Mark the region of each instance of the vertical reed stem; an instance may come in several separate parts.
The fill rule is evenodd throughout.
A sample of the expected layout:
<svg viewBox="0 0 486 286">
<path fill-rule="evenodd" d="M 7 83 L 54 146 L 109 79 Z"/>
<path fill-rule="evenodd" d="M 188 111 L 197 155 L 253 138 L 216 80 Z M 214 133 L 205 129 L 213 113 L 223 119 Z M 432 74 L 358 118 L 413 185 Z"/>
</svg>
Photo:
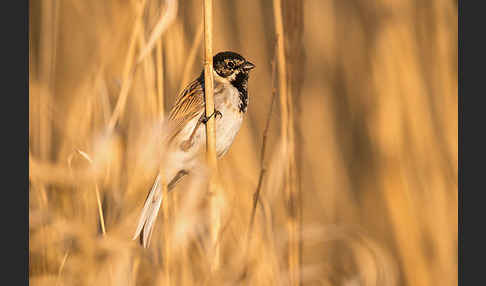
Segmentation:
<svg viewBox="0 0 486 286">
<path fill-rule="evenodd" d="M 287 70 L 285 56 L 284 35 L 281 0 L 273 0 L 275 27 L 277 36 L 279 89 L 280 95 L 281 121 L 282 143 L 283 152 L 287 160 L 286 161 L 284 177 L 285 177 L 285 192 L 288 204 L 289 212 L 287 226 L 289 238 L 288 247 L 288 252 L 289 274 L 290 285 L 300 285 L 300 267 L 299 263 L 300 251 L 298 240 L 299 235 L 298 226 L 297 213 L 296 209 L 298 196 L 296 192 L 295 167 L 294 144 L 293 119 L 292 110 L 292 102 L 288 93 L 287 82 Z"/>
<path fill-rule="evenodd" d="M 143 66 L 144 75 L 143 77 L 145 82 L 146 90 L 146 96 L 149 98 L 150 102 L 155 99 L 157 101 L 155 87 L 156 81 L 155 77 L 156 77 L 152 58 L 152 54 L 148 54 L 141 63 Z M 142 50 L 144 49 L 146 44 L 145 40 L 145 28 L 143 24 L 140 33 L 138 34 L 139 38 L 139 49 Z M 156 111 L 152 114 L 158 115 L 159 111 L 158 106 L 158 102 L 154 105 L 151 104 L 152 109 L 151 112 Z"/>
<path fill-rule="evenodd" d="M 156 56 L 157 78 L 157 87 L 158 107 L 159 117 L 163 119 L 164 113 L 164 106 L 163 85 L 163 67 L 162 46 L 162 40 L 163 39 L 159 38 L 156 44 Z"/>
<path fill-rule="evenodd" d="M 171 246 L 170 238 L 169 215 L 169 197 L 167 185 L 166 178 L 162 177 L 161 183 L 163 196 L 165 202 L 162 205 L 164 236 L 164 251 L 163 255 L 164 259 L 164 280 L 166 286 L 171 284 L 170 272 Z M 164 91 L 163 80 L 163 65 L 162 42 L 161 36 L 156 43 L 156 52 L 157 86 L 157 91 L 158 115 L 161 120 L 164 116 L 164 96 L 163 89 Z"/>
<path fill-rule="evenodd" d="M 123 79 L 122 85 L 119 96 L 113 112 L 108 124 L 108 131 L 112 131 L 123 112 L 125 107 L 134 71 L 134 69 L 132 69 L 136 46 L 135 46 L 138 35 L 142 27 L 142 23 L 141 19 L 146 2 L 146 0 L 142 0 L 142 2 L 138 8 L 137 14 L 131 36 L 124 67 L 122 77 L 123 75 L 122 81 Z"/>
<path fill-rule="evenodd" d="M 217 245 L 219 229 L 221 224 L 220 219 L 220 213 L 218 201 L 219 197 L 219 194 L 217 186 L 217 162 L 215 146 L 215 118 L 213 115 L 206 124 L 206 131 L 207 161 L 209 168 L 210 166 L 211 174 L 209 184 L 209 192 L 211 196 L 210 200 L 211 236 L 213 253 L 212 270 L 217 270 L 219 267 L 219 246 Z M 204 58 L 204 79 L 205 101 L 205 108 L 206 116 L 208 117 L 214 113 L 214 99 L 213 76 L 213 60 L 212 43 L 213 39 L 212 35 L 213 25 L 213 0 L 204 0 L 204 44 L 205 49 Z"/>
<path fill-rule="evenodd" d="M 95 190 L 96 198 L 98 209 L 100 223 L 102 231 L 102 235 L 105 236 L 106 234 L 106 229 L 104 220 L 103 211 L 99 189 L 98 183 L 96 183 L 95 186 Z M 87 153 L 82 151 L 78 149 L 77 151 L 82 157 L 88 161 L 91 166 L 93 164 L 93 160 L 91 158 Z M 70 167 L 70 160 L 72 159 L 68 159 L 68 163 Z"/>
<path fill-rule="evenodd" d="M 193 40 L 189 54 L 186 61 L 180 87 L 179 90 L 182 90 L 189 81 L 190 77 L 191 68 L 192 68 L 195 62 L 198 50 L 199 47 L 201 42 L 204 30 L 204 23 L 201 23 L 196 34 L 196 35 Z"/>
<path fill-rule="evenodd" d="M 275 80 L 276 68 L 276 51 L 274 57 L 272 61 L 272 96 L 269 110 L 263 135 L 261 151 L 260 162 L 260 171 L 259 178 L 256 191 L 254 192 L 253 199 L 253 203 L 252 210 L 250 218 L 250 223 L 247 238 L 247 246 L 249 243 L 253 229 L 255 215 L 258 202 L 260 195 L 261 189 L 263 182 L 263 178 L 266 172 L 266 168 L 264 164 L 265 160 L 265 150 L 270 122 L 273 109 L 274 103 L 276 96 Z M 277 45 L 275 45 L 275 52 L 277 49 Z"/>
<path fill-rule="evenodd" d="M 50 110 L 53 100 L 55 68 L 57 42 L 57 38 L 59 15 L 59 2 L 52 0 L 50 1 L 43 1 L 41 4 L 42 13 L 41 30 L 44 36 L 40 41 L 41 63 L 40 61 L 41 74 L 40 72 L 41 90 L 39 97 L 38 116 L 38 132 L 39 140 L 37 143 L 39 157 L 43 160 L 49 161 L 52 142 L 52 128 L 50 120 Z M 44 184 L 40 184 L 38 189 L 39 191 L 41 208 L 48 209 L 47 186 Z M 47 246 L 42 249 L 44 259 L 42 261 L 44 271 L 48 268 L 47 256 L 48 252 Z M 46 245 L 49 240 L 45 227 L 41 227 L 41 235 Z"/>
<path fill-rule="evenodd" d="M 171 227 L 169 217 L 170 219 L 170 203 L 166 178 L 162 174 L 162 170 L 158 170 L 161 177 L 162 196 L 163 198 L 162 208 L 163 222 L 163 255 L 164 285 L 171 285 L 171 244 Z M 157 115 L 160 120 L 164 120 L 164 93 L 163 68 L 162 34 L 160 35 L 156 42 L 156 74 L 157 96 Z"/>
</svg>

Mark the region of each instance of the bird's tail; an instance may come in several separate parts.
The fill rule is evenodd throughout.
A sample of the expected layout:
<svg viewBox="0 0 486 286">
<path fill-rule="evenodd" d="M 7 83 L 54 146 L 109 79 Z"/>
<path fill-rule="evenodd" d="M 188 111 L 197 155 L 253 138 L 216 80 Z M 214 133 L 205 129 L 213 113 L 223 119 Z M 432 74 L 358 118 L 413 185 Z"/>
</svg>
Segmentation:
<svg viewBox="0 0 486 286">
<path fill-rule="evenodd" d="M 158 175 L 147 197 L 141 214 L 139 220 L 137 228 L 134 235 L 133 240 L 135 240 L 140 234 L 140 242 L 146 249 L 149 245 L 155 221 L 161 205 L 162 201 L 162 188 L 160 180 L 160 175 Z"/>
</svg>

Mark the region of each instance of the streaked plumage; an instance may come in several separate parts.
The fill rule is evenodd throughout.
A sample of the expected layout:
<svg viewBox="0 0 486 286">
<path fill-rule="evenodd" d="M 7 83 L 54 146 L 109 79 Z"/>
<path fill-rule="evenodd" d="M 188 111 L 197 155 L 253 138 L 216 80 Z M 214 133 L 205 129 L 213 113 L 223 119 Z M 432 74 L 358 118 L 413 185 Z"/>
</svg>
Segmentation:
<svg viewBox="0 0 486 286">
<path fill-rule="evenodd" d="M 164 143 L 174 147 L 166 159 L 171 162 L 168 168 L 164 169 L 162 175 L 168 179 L 168 189 L 171 190 L 184 176 L 188 175 L 195 166 L 197 155 L 205 150 L 206 139 L 205 118 L 204 77 L 203 71 L 198 78 L 193 81 L 179 94 L 168 117 L 169 130 Z M 216 151 L 218 158 L 222 156 L 227 152 L 240 128 L 248 103 L 247 83 L 249 71 L 255 66 L 236 53 L 230 52 L 221 52 L 214 56 L 213 60 L 214 76 L 214 93 L 215 111 L 220 112 L 215 116 L 216 136 Z M 147 197 L 133 239 L 136 239 L 140 234 L 140 241 L 144 247 L 148 247 L 156 218 L 162 201 L 162 195 L 159 175 L 157 177 Z"/>
</svg>

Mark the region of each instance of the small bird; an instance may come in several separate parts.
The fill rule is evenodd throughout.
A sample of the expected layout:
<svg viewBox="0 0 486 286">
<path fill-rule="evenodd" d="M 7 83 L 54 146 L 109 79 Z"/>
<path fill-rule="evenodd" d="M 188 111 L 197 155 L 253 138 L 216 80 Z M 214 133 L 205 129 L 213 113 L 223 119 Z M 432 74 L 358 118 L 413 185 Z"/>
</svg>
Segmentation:
<svg viewBox="0 0 486 286">
<path fill-rule="evenodd" d="M 229 51 L 217 53 L 213 58 L 214 94 L 215 112 L 207 118 L 205 112 L 204 69 L 200 76 L 186 86 L 177 98 L 168 116 L 168 131 L 163 140 L 170 146 L 174 146 L 165 160 L 170 162 L 159 174 L 147 196 L 133 239 L 140 237 L 140 242 L 144 248 L 148 247 L 156 218 L 162 201 L 161 173 L 168 182 L 167 187 L 169 191 L 196 166 L 196 157 L 205 150 L 206 142 L 206 130 L 205 125 L 211 117 L 215 116 L 216 149 L 217 157 L 221 157 L 227 152 L 240 128 L 248 105 L 248 92 L 247 88 L 249 72 L 256 66 L 237 53 Z"/>
</svg>

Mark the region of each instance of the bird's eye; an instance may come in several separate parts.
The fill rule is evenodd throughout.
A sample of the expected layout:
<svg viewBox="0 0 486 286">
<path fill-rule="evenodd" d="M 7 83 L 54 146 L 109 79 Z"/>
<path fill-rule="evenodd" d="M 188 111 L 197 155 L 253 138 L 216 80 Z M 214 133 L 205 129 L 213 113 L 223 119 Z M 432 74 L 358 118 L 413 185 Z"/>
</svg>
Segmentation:
<svg viewBox="0 0 486 286">
<path fill-rule="evenodd" d="M 234 68 L 234 63 L 232 62 L 228 62 L 228 67 L 233 68 Z"/>
</svg>

